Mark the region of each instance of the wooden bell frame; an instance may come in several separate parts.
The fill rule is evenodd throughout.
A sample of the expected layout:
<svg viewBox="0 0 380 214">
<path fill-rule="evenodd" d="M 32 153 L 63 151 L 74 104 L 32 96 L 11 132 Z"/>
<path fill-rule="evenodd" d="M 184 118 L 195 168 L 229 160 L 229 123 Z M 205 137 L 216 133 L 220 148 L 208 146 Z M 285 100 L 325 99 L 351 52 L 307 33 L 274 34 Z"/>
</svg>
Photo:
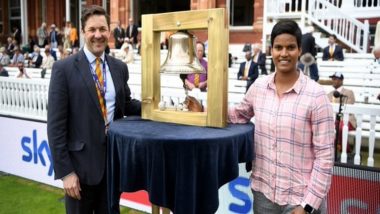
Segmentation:
<svg viewBox="0 0 380 214">
<path fill-rule="evenodd" d="M 216 127 L 225 127 L 227 124 L 227 106 L 228 44 L 229 35 L 228 26 L 226 22 L 225 9 L 221 8 L 213 9 L 167 13 L 143 15 L 142 20 L 141 58 L 142 62 L 142 118 L 156 121 L 176 123 L 190 125 Z M 206 112 L 188 112 L 164 110 L 164 112 L 158 108 L 161 96 L 160 69 L 160 35 L 162 31 L 197 30 L 208 29 L 208 52 L 207 107 Z"/>
</svg>

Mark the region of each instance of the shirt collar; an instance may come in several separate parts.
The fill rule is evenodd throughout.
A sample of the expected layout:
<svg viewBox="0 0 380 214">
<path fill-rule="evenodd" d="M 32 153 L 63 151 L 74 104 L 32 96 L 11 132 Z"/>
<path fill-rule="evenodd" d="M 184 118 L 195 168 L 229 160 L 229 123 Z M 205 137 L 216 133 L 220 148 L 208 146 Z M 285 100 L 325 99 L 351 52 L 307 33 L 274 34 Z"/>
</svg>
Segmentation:
<svg viewBox="0 0 380 214">
<path fill-rule="evenodd" d="M 83 49 L 86 57 L 89 62 L 90 62 L 90 64 L 94 62 L 95 61 L 97 57 L 91 52 L 88 49 L 86 45 L 85 45 Z M 100 57 L 102 61 L 103 63 L 104 61 L 105 55 L 104 51 Z"/>
<path fill-rule="evenodd" d="M 340 86 L 340 87 L 335 90 L 339 92 L 341 93 L 343 89 L 343 86 Z"/>
<path fill-rule="evenodd" d="M 295 83 L 292 88 L 298 95 L 305 84 L 307 80 L 308 77 L 305 75 L 304 74 L 301 70 L 297 70 L 299 71 L 299 77 Z"/>
<path fill-rule="evenodd" d="M 305 84 L 307 80 L 308 77 L 304 75 L 302 71 L 301 70 L 297 70 L 299 71 L 299 76 L 295 83 L 294 84 L 287 92 L 293 91 L 298 94 L 299 94 L 302 88 Z M 269 76 L 268 87 L 274 90 L 275 90 L 276 86 L 275 88 L 274 78 L 277 72 L 274 73 Z"/>
</svg>

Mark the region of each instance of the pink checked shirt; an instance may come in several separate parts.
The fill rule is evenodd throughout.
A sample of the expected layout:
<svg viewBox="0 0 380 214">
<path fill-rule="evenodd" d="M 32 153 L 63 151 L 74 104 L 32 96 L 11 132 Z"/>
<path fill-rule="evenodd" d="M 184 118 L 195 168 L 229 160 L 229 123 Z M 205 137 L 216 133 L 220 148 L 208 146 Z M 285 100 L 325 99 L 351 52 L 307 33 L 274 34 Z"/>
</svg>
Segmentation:
<svg viewBox="0 0 380 214">
<path fill-rule="evenodd" d="M 240 104 L 229 110 L 228 117 L 231 123 L 245 123 L 255 116 L 255 130 L 254 134 L 256 159 L 253 163 L 253 171 L 251 177 L 251 188 L 256 191 L 260 191 L 270 200 L 280 205 L 298 205 L 302 203 L 310 204 L 313 208 L 318 208 L 328 192 L 330 186 L 334 156 L 334 119 L 332 107 L 322 87 L 301 72 L 294 86 L 280 97 L 277 94 L 274 79 L 275 74 L 268 75 L 255 81 Z"/>
</svg>

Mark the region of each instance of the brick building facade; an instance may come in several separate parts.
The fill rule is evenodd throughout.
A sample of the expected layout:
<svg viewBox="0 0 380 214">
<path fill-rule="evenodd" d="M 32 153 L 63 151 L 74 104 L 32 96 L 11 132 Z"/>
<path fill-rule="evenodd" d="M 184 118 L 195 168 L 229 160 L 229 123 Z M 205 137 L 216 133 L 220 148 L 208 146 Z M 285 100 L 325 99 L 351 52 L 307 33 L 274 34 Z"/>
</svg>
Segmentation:
<svg viewBox="0 0 380 214">
<path fill-rule="evenodd" d="M 168 0 L 158 1 L 136 0 L 57 0 L 53 1 L 47 0 L 2 0 L 0 3 L 0 40 L 3 44 L 12 33 L 12 27 L 15 25 L 21 29 L 23 37 L 23 43 L 27 43 L 27 37 L 35 38 L 37 29 L 39 28 L 42 22 L 46 22 L 48 26 L 55 24 L 59 29 L 63 29 L 65 21 L 69 19 L 78 30 L 80 26 L 80 10 L 86 5 L 96 4 L 104 7 L 109 12 L 111 20 L 111 30 L 115 27 L 117 21 L 121 22 L 122 26 L 127 27 L 129 17 L 133 17 L 137 24 L 141 24 L 141 14 L 152 13 L 169 12 L 181 10 L 192 10 L 214 8 L 226 8 L 228 14 L 234 13 L 232 8 L 236 8 L 235 15 L 236 18 L 230 17 L 230 43 L 260 42 L 262 35 L 263 0 L 252 0 L 248 1 L 232 0 L 197 0 L 175 1 Z M 198 37 L 202 40 L 206 40 L 207 36 L 199 32 Z M 244 23 L 241 27 L 239 19 L 243 19 Z M 235 25 L 231 20 L 238 20 Z M 113 42 L 111 38 L 111 48 Z M 247 19 L 246 14 L 249 14 Z"/>
</svg>

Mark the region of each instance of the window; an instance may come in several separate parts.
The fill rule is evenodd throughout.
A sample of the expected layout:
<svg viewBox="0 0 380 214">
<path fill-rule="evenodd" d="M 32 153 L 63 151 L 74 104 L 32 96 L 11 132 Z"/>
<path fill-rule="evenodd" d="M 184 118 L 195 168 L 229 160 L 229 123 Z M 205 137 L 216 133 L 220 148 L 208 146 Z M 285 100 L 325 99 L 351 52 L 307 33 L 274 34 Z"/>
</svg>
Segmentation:
<svg viewBox="0 0 380 214">
<path fill-rule="evenodd" d="M 79 18 L 80 13 L 79 3 L 79 1 L 78 0 L 70 0 L 70 20 L 72 24 L 73 27 L 77 28 L 78 31 L 79 29 L 80 16 Z"/>
<path fill-rule="evenodd" d="M 17 28 L 21 29 L 21 13 L 20 0 L 9 0 L 9 31 L 12 32 L 13 32 L 13 27 L 17 27 Z"/>
<path fill-rule="evenodd" d="M 233 26 L 252 26 L 253 24 L 253 16 L 254 8 L 253 10 L 254 0 L 229 0 L 230 20 L 230 25 Z"/>
<path fill-rule="evenodd" d="M 110 6 L 110 0 L 106 0 L 106 10 L 109 15 L 111 13 Z"/>
<path fill-rule="evenodd" d="M 133 14 L 135 22 L 139 26 L 141 26 L 141 15 L 146 14 L 164 13 L 167 12 L 181 11 L 190 10 L 190 0 L 178 0 L 174 1 L 170 0 L 162 0 L 158 1 L 154 0 L 134 0 L 133 3 L 133 7 L 134 11 L 138 11 L 137 12 Z"/>
<path fill-rule="evenodd" d="M 3 34 L 4 33 L 3 28 L 4 24 L 3 26 L 3 9 L 1 3 L 0 6 L 0 34 Z"/>
</svg>

